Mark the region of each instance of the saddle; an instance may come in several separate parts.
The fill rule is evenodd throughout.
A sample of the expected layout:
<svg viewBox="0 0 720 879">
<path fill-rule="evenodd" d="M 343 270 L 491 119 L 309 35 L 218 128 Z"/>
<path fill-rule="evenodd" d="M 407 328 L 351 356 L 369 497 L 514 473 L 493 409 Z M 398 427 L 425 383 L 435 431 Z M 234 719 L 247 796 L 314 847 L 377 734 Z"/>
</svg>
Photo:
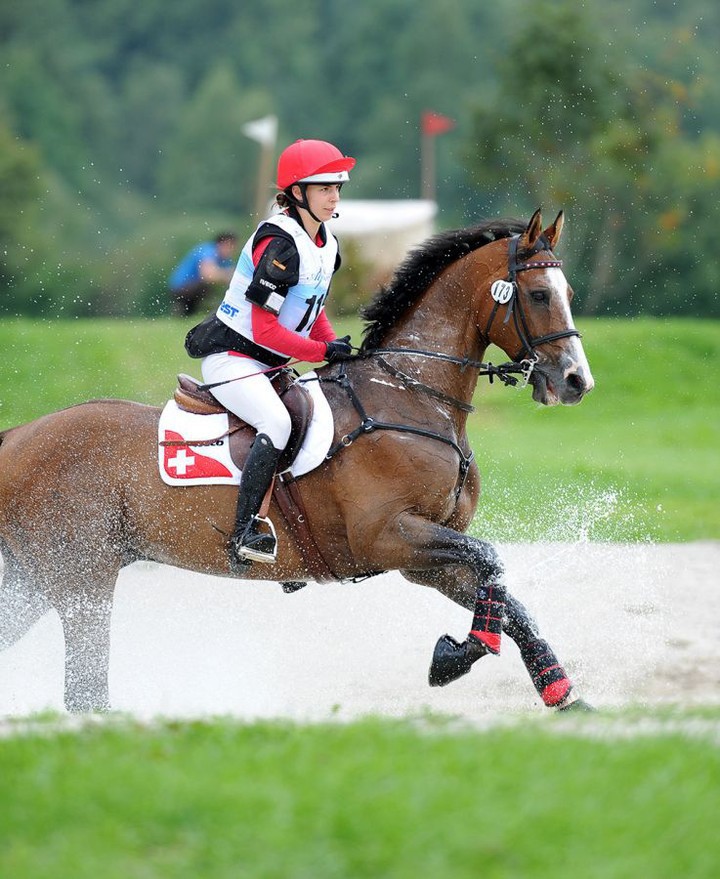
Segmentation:
<svg viewBox="0 0 720 879">
<path fill-rule="evenodd" d="M 174 401 L 180 409 L 196 414 L 205 415 L 226 413 L 228 417 L 228 430 L 226 435 L 228 439 L 231 458 L 241 471 L 255 437 L 255 428 L 221 405 L 210 391 L 201 389 L 200 383 L 189 375 L 179 373 L 177 387 L 174 393 Z M 273 386 L 289 412 L 291 421 L 291 432 L 289 441 L 279 460 L 277 472 L 282 472 L 290 467 L 301 446 L 312 418 L 314 405 L 311 395 L 303 386 L 295 381 L 294 374 L 289 370 L 279 370 L 272 380 Z M 208 445 L 218 441 L 219 437 L 214 440 L 206 441 Z"/>
</svg>

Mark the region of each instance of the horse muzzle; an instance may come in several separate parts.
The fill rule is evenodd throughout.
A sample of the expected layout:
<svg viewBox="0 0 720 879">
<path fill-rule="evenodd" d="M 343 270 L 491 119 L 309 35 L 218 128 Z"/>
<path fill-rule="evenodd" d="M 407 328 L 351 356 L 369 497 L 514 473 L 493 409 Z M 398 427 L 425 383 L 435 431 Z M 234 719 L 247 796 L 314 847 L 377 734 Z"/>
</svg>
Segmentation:
<svg viewBox="0 0 720 879">
<path fill-rule="evenodd" d="M 533 390 L 532 394 L 533 400 L 547 406 L 562 405 L 577 405 L 587 393 L 593 389 L 594 381 L 588 368 L 573 361 L 566 365 L 550 365 L 542 362 L 536 365 L 530 380 Z"/>
</svg>

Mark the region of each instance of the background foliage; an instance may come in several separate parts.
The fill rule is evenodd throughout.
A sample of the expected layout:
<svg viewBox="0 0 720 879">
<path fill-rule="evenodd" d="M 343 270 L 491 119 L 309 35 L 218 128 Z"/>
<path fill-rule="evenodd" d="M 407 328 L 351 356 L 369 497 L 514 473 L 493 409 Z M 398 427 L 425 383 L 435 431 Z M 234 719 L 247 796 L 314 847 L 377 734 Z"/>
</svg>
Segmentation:
<svg viewBox="0 0 720 879">
<path fill-rule="evenodd" d="M 188 246 L 230 224 L 242 234 L 250 228 L 259 147 L 240 132 L 244 123 L 272 112 L 280 118 L 280 147 L 300 136 L 332 139 L 359 160 L 351 195 L 368 198 L 419 197 L 420 114 L 428 108 L 457 120 L 455 129 L 437 140 L 439 226 L 451 228 L 496 213 L 525 216 L 540 203 L 570 213 L 565 251 L 579 293 L 578 310 L 594 314 L 718 314 L 718 260 L 708 259 L 720 208 L 715 195 L 720 168 L 720 81 L 715 73 L 720 14 L 715 0 L 641 0 L 631 5 L 615 0 L 598 4 L 565 0 L 547 6 L 521 0 L 482 5 L 472 0 L 448 0 L 442 5 L 404 0 L 306 0 L 253 3 L 143 0 L 25 0 L 23 4 L 0 3 L 0 311 L 52 316 L 153 314 L 167 310 L 164 289 L 167 273 Z"/>
</svg>

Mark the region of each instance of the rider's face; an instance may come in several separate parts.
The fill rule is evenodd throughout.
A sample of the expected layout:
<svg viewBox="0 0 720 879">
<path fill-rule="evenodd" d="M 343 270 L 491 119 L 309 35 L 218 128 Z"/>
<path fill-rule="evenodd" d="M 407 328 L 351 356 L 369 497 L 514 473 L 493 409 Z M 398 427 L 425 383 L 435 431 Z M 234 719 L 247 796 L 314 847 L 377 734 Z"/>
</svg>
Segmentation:
<svg viewBox="0 0 720 879">
<path fill-rule="evenodd" d="M 306 188 L 306 195 L 308 204 L 311 211 L 317 218 L 324 222 L 330 219 L 336 210 L 340 200 L 340 194 L 341 184 L 333 183 L 322 183 L 318 184 L 308 184 Z"/>
</svg>

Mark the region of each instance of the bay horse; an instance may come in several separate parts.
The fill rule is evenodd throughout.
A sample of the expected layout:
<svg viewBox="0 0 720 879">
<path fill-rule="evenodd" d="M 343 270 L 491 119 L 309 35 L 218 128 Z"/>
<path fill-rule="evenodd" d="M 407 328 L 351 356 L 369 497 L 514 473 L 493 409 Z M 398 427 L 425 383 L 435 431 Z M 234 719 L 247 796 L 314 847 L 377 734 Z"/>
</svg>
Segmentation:
<svg viewBox="0 0 720 879">
<path fill-rule="evenodd" d="M 545 230 L 538 210 L 527 223 L 514 220 L 488 221 L 469 229 L 439 233 L 411 252 L 363 313 L 367 324 L 357 356 L 316 370 L 334 416 L 334 444 L 321 466 L 297 480 L 314 544 L 330 579 L 345 580 L 397 569 L 410 581 L 432 587 L 473 613 L 468 639 L 461 643 L 446 635 L 439 639 L 430 663 L 429 684 L 443 685 L 466 673 L 481 655 L 499 652 L 502 631 L 516 642 L 529 673 L 546 706 L 564 708 L 577 700 L 568 677 L 527 611 L 506 589 L 502 563 L 492 545 L 466 534 L 478 504 L 480 478 L 465 430 L 478 375 L 492 373 L 509 383 L 524 375 L 535 401 L 545 405 L 578 403 L 594 384 L 570 308 L 573 293 L 553 251 L 562 233 L 563 213 Z M 71 712 L 109 709 L 108 679 L 111 610 L 116 579 L 122 567 L 143 559 L 214 575 L 234 577 L 225 543 L 234 521 L 237 490 L 234 486 L 169 487 L 159 479 L 157 454 L 159 408 L 123 400 L 98 400 L 72 406 L 0 433 L 0 549 L 5 564 L 0 599 L 0 649 L 16 642 L 47 609 L 57 609 L 65 635 L 65 705 Z M 274 498 L 270 510 L 281 548 L 275 565 L 253 564 L 241 577 L 300 585 L 299 581 L 322 578 Z M 510 356 L 510 363 L 490 369 L 481 360 L 490 342 Z"/>
</svg>

